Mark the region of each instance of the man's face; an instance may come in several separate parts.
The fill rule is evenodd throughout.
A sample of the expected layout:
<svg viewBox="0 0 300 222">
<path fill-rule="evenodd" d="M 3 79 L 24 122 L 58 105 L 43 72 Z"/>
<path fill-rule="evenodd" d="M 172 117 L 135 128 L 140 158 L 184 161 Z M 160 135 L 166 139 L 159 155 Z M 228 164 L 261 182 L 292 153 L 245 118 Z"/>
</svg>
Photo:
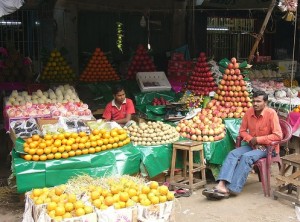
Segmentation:
<svg viewBox="0 0 300 222">
<path fill-rule="evenodd" d="M 255 111 L 260 111 L 264 109 L 266 105 L 266 102 L 263 100 L 263 96 L 259 96 L 254 98 L 253 97 L 253 101 L 252 104 L 253 102 L 253 107 Z"/>
<path fill-rule="evenodd" d="M 119 103 L 123 103 L 123 101 L 124 101 L 126 97 L 125 92 L 123 89 L 122 91 L 121 91 L 114 95 L 114 97 L 115 101 Z"/>
</svg>

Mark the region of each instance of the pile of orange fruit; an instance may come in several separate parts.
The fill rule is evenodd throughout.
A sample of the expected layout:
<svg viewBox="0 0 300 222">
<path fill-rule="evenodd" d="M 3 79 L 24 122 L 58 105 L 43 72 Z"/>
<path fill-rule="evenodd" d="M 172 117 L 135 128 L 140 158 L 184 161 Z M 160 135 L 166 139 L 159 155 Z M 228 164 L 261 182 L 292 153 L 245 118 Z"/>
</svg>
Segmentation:
<svg viewBox="0 0 300 222">
<path fill-rule="evenodd" d="M 127 135 L 126 131 L 122 129 L 115 128 L 110 131 L 94 129 L 89 136 L 86 132 L 72 133 L 63 133 L 55 135 L 50 135 L 48 134 L 43 137 L 35 135 L 25 140 L 23 146 L 25 154 L 20 156 L 28 161 L 42 161 L 56 159 L 64 159 L 75 156 L 86 154 L 93 154 L 102 151 L 115 148 L 121 147 L 129 143 L 130 139 Z"/>
<path fill-rule="evenodd" d="M 82 216 L 88 214 L 93 213 L 94 210 L 92 206 L 85 205 L 82 200 L 78 200 L 75 194 L 69 194 L 65 193 L 65 185 L 63 185 L 52 188 L 33 189 L 29 197 L 31 198 L 35 205 L 46 204 L 47 206 L 47 213 L 50 217 L 56 221 L 61 221 L 62 219 Z"/>
<path fill-rule="evenodd" d="M 89 186 L 89 193 L 90 201 L 97 209 L 104 210 L 111 206 L 112 206 L 116 209 L 120 209 L 130 207 L 135 205 L 138 203 L 145 206 L 153 205 L 170 201 L 174 199 L 174 193 L 169 191 L 168 187 L 164 185 L 160 186 L 157 181 L 151 181 L 147 186 L 146 184 L 142 185 L 138 184 L 124 178 L 120 183 L 115 183 L 111 184 L 109 189 L 104 189 L 100 186 Z"/>
<path fill-rule="evenodd" d="M 93 54 L 86 67 L 80 76 L 80 81 L 87 82 L 92 82 L 111 81 L 118 80 L 120 79 L 115 70 L 112 66 L 108 60 L 106 56 L 101 50 L 100 48 L 96 48 Z"/>
<path fill-rule="evenodd" d="M 75 80 L 75 76 L 74 72 L 67 63 L 65 59 L 57 49 L 54 49 L 50 54 L 48 61 L 44 67 L 40 78 L 42 82 L 71 82 Z"/>
</svg>

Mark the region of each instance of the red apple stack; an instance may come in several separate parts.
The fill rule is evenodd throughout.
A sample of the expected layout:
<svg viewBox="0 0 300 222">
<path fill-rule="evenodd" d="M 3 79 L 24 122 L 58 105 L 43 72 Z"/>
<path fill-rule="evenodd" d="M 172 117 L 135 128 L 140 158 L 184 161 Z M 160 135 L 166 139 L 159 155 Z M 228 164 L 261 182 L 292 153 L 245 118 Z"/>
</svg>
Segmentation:
<svg viewBox="0 0 300 222">
<path fill-rule="evenodd" d="M 225 136 L 225 126 L 226 125 L 222 124 L 222 120 L 220 117 L 216 117 L 213 113 L 213 109 L 201 109 L 203 110 L 196 115 L 196 116 L 191 119 L 188 120 L 184 119 L 180 121 L 176 127 L 176 129 L 180 134 L 182 136 L 189 139 L 197 141 L 210 142 L 217 141 L 223 139 Z"/>
<path fill-rule="evenodd" d="M 247 109 L 252 106 L 251 101 L 248 90 L 247 91 L 246 83 L 243 78 L 244 78 L 239 68 L 239 64 L 236 59 L 233 57 L 224 72 L 223 77 L 218 86 L 218 88 L 214 98 L 221 103 L 216 103 L 216 101 L 211 101 L 208 107 L 212 107 L 216 106 L 216 110 L 220 111 L 227 114 L 226 117 L 222 114 L 222 118 L 242 118 Z M 218 104 L 223 107 L 217 107 Z"/>
<path fill-rule="evenodd" d="M 211 69 L 208 63 L 207 64 L 207 59 L 205 53 L 201 52 L 195 67 L 193 73 L 190 77 L 187 85 L 187 89 L 193 92 L 193 94 L 198 95 L 209 95 L 209 92 L 217 90 L 217 84 L 216 84 L 212 74 Z"/>
<path fill-rule="evenodd" d="M 128 69 L 128 79 L 135 79 L 137 71 L 138 72 L 147 72 L 156 71 L 156 68 L 152 60 L 148 54 L 146 49 L 145 49 L 143 45 L 139 45 L 133 58 L 132 59 Z"/>
</svg>

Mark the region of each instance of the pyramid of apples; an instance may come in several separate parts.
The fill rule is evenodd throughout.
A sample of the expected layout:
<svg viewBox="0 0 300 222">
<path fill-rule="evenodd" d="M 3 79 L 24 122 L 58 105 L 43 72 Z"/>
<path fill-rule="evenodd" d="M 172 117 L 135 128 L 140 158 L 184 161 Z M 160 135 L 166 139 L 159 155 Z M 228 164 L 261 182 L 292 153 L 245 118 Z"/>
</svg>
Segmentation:
<svg viewBox="0 0 300 222">
<path fill-rule="evenodd" d="M 202 109 L 201 112 L 197 113 L 197 115 L 191 119 L 186 119 L 180 120 L 180 121 L 176 127 L 176 129 L 180 134 L 183 137 L 193 140 L 197 141 L 210 142 L 217 141 L 223 139 L 225 136 L 225 126 L 222 122 L 221 118 L 214 115 L 212 109 Z"/>
<path fill-rule="evenodd" d="M 50 54 L 50 56 L 46 64 L 43 68 L 43 70 L 39 79 L 43 82 L 71 82 L 75 80 L 75 76 L 74 72 L 67 63 L 65 59 L 57 49 L 54 49 Z"/>
<path fill-rule="evenodd" d="M 201 52 L 195 67 L 193 73 L 190 77 L 186 88 L 193 92 L 193 94 L 198 95 L 209 95 L 209 92 L 217 90 L 217 85 L 213 77 L 213 72 L 212 74 L 210 66 L 207 62 L 207 58 L 204 52 Z"/>
<path fill-rule="evenodd" d="M 156 68 L 152 60 L 148 54 L 147 50 L 145 49 L 143 45 L 139 45 L 134 56 L 135 57 L 133 57 L 128 69 L 128 79 L 135 79 L 136 75 L 136 73 L 141 72 L 147 72 L 156 71 Z"/>
<path fill-rule="evenodd" d="M 251 100 L 249 96 L 249 93 L 247 88 L 246 83 L 239 67 L 239 62 L 238 64 L 236 58 L 233 57 L 228 64 L 226 69 L 224 71 L 223 78 L 219 83 L 218 88 L 213 100 L 208 104 L 207 103 L 207 108 L 210 108 L 214 110 L 214 115 L 224 118 L 239 118 L 243 117 L 248 108 L 252 106 Z"/>
<path fill-rule="evenodd" d="M 106 56 L 101 50 L 100 48 L 96 48 L 92 56 L 86 66 L 86 67 L 80 76 L 80 80 L 84 82 L 90 82 L 109 81 L 118 80 L 120 79 L 115 70 L 112 66 L 110 62 L 108 60 Z"/>
</svg>

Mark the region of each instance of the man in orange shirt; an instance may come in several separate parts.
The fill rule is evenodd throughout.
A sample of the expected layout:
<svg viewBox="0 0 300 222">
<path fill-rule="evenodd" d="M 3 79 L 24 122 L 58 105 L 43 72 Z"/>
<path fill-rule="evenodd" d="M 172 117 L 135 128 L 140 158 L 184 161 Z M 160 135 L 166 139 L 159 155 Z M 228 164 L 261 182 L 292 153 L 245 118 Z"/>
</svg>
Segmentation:
<svg viewBox="0 0 300 222">
<path fill-rule="evenodd" d="M 113 95 L 114 99 L 109 103 L 106 106 L 102 116 L 105 120 L 112 121 L 114 121 L 122 125 L 127 123 L 127 122 L 131 120 L 131 115 L 135 113 L 135 108 L 132 100 L 126 97 L 125 91 L 122 85 L 115 85 L 112 90 Z"/>
<path fill-rule="evenodd" d="M 248 146 L 243 146 L 233 150 L 229 153 L 223 163 L 217 180 L 218 182 L 217 186 L 212 189 L 206 189 L 201 193 L 209 198 L 221 199 L 229 196 L 230 192 L 236 194 L 241 192 L 254 163 L 261 158 L 266 157 L 266 147 L 274 141 L 280 141 L 283 137 L 277 113 L 272 109 L 267 106 L 268 95 L 265 92 L 259 91 L 253 94 L 253 107 L 248 109 L 244 117 L 243 117 L 239 132 L 244 141 L 248 142 Z M 279 152 L 279 145 L 275 149 L 277 154 Z"/>
</svg>

